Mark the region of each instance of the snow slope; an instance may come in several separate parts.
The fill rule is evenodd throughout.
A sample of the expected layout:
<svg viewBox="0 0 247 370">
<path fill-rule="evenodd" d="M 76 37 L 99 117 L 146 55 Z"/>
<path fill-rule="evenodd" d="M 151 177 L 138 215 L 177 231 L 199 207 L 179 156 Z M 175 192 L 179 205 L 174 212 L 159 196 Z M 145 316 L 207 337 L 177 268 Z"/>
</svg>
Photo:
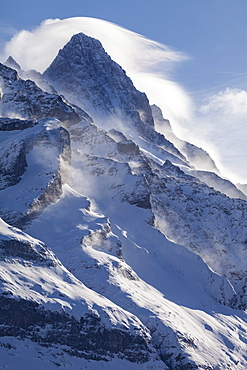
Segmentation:
<svg viewBox="0 0 247 370">
<path fill-rule="evenodd" d="M 245 366 L 245 355 L 246 317 L 243 312 L 234 310 L 221 305 L 217 301 L 226 304 L 233 298 L 234 293 L 228 282 L 211 271 L 200 258 L 189 252 L 184 248 L 168 241 L 156 230 L 147 223 L 151 212 L 127 204 L 120 207 L 119 202 L 111 202 L 110 220 L 89 210 L 88 203 L 83 210 L 81 197 L 66 185 L 63 197 L 56 203 L 49 206 L 33 224 L 28 232 L 35 234 L 40 232 L 55 252 L 73 274 L 91 288 L 97 291 L 134 314 L 147 326 L 152 334 L 152 341 L 160 356 L 166 359 L 166 363 L 172 367 L 180 364 L 181 368 L 190 362 L 202 366 L 218 366 L 223 369 L 234 365 L 234 360 Z M 61 210 L 73 216 L 69 221 Z M 227 355 L 223 349 L 226 341 L 228 348 Z M 52 221 L 54 228 L 47 230 Z M 238 333 L 236 336 L 236 325 L 238 325 Z M 135 228 L 133 233 L 133 223 Z"/>
<path fill-rule="evenodd" d="M 122 309 L 103 296 L 88 288 L 65 269 L 49 248 L 42 243 L 19 230 L 10 226 L 1 220 L 0 228 L 1 234 L 0 244 L 1 256 L 0 268 L 1 272 L 1 336 L 12 336 L 16 333 L 23 338 L 31 339 L 35 342 L 41 342 L 53 345 L 63 344 L 63 337 L 68 337 L 64 343 L 70 348 L 71 353 L 76 352 L 81 353 L 81 357 L 107 360 L 108 352 L 115 352 L 114 348 L 115 344 L 111 341 L 119 342 L 123 358 L 131 359 L 131 356 L 139 357 L 139 361 L 147 362 L 152 356 L 152 350 L 147 347 L 150 337 L 148 329 L 139 321 L 137 317 Z M 100 346 L 102 339 L 100 332 L 104 334 L 109 343 L 105 340 L 106 348 Z M 74 333 L 72 324 L 79 327 L 82 333 Z M 121 342 L 121 337 L 126 337 L 125 343 Z M 10 321 L 6 327 L 6 317 Z M 90 354 L 93 350 L 95 355 Z M 73 334 L 74 338 L 69 338 Z"/>
</svg>

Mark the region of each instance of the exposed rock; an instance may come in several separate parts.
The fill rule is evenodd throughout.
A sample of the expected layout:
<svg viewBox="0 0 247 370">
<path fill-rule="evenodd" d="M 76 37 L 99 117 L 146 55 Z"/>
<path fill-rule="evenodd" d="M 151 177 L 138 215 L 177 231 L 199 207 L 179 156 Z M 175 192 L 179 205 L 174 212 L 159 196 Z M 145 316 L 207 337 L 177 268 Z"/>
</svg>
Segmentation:
<svg viewBox="0 0 247 370">
<path fill-rule="evenodd" d="M 45 247 L 41 247 L 39 251 L 36 250 L 32 244 L 27 241 L 21 241 L 13 239 L 8 239 L 10 240 L 0 240 L 0 257 L 1 259 L 5 259 L 9 257 L 20 258 L 31 262 L 46 263 L 47 266 L 55 266 L 55 265 L 54 261 L 50 259 L 47 255 L 47 251 Z"/>
<path fill-rule="evenodd" d="M 25 148 L 24 142 L 20 142 L 18 143 L 13 141 L 9 143 L 9 145 L 4 147 L 4 150 L 1 150 L 0 169 L 0 191 L 10 186 L 17 184 L 21 179 L 26 169 L 27 165 L 26 157 Z"/>
<path fill-rule="evenodd" d="M 243 191 L 239 190 L 235 185 L 228 180 L 222 178 L 213 172 L 203 171 L 190 170 L 188 173 L 194 176 L 200 180 L 200 181 L 204 182 L 209 186 L 220 192 L 225 194 L 231 198 L 237 198 L 245 200 L 247 200 L 247 195 L 245 195 Z"/>
<path fill-rule="evenodd" d="M 108 135 L 115 141 L 119 143 L 119 142 L 127 140 L 127 139 L 123 134 L 123 133 L 114 129 L 112 129 L 108 131 Z"/>
<path fill-rule="evenodd" d="M 140 153 L 139 148 L 133 141 L 129 140 L 123 140 L 117 144 L 117 148 L 118 150 L 121 154 L 130 155 L 139 155 Z"/>
<path fill-rule="evenodd" d="M 2 93 L 0 104 L 1 111 L 3 116 L 13 115 L 19 116 L 25 119 L 29 119 L 38 120 L 44 117 L 53 117 L 58 119 L 66 125 L 69 123 L 71 124 L 79 122 L 80 118 L 73 108 L 64 102 L 60 96 L 58 95 L 47 93 L 40 89 L 33 81 L 20 79 L 16 71 L 0 63 L 0 81 Z"/>
<path fill-rule="evenodd" d="M 19 130 L 23 130 L 27 128 L 33 127 L 36 123 L 34 120 L 28 120 L 14 119 L 6 117 L 0 117 L 0 131 L 8 131 Z"/>
<path fill-rule="evenodd" d="M 20 65 L 16 62 L 12 56 L 9 56 L 5 62 L 4 64 L 9 67 L 16 70 L 16 71 L 20 71 L 21 69 Z"/>
<path fill-rule="evenodd" d="M 132 82 L 125 72 L 118 64 L 113 61 L 103 48 L 100 42 L 82 33 L 79 34 L 74 35 L 71 39 L 58 54 L 56 58 L 44 73 L 43 76 L 61 94 L 65 96 L 67 100 L 79 106 L 88 112 L 94 119 L 97 124 L 106 129 L 120 130 L 130 140 L 133 127 L 143 138 L 161 147 L 168 152 L 177 156 L 184 162 L 186 158 L 161 134 L 155 131 L 151 108 L 148 100 L 145 94 L 138 91 L 134 86 Z"/>
<path fill-rule="evenodd" d="M 147 209 L 151 209 L 150 198 L 150 193 L 146 180 L 144 176 L 140 175 L 138 177 L 134 187 L 132 191 L 129 193 L 126 192 L 122 198 L 123 201 L 127 201 L 131 204 L 141 208 Z"/>
<path fill-rule="evenodd" d="M 100 41 L 80 33 L 72 37 L 70 41 L 63 49 L 59 51 L 58 55 L 43 75 L 55 88 L 59 93 L 64 95 L 68 100 L 81 107 L 90 113 L 90 108 L 94 110 L 100 109 L 107 114 L 114 114 L 119 110 L 131 116 L 137 116 L 146 124 L 153 127 L 153 120 L 150 108 L 145 94 L 141 93 L 135 89 L 132 82 L 126 75 L 122 68 L 110 58 L 101 45 Z"/>
<path fill-rule="evenodd" d="M 57 344 L 67 347 L 66 351 L 71 355 L 88 359 L 89 360 L 101 360 L 108 361 L 114 356 L 126 359 L 131 362 L 144 363 L 150 360 L 150 350 L 144 338 L 140 336 L 131 334 L 126 331 L 117 330 L 107 328 L 102 325 L 101 320 L 98 316 L 90 314 L 83 316 L 79 320 L 65 313 L 46 310 L 35 302 L 27 301 L 23 299 L 18 300 L 1 295 L 0 298 L 0 337 L 6 336 L 17 337 L 22 339 L 27 338 L 44 346 L 51 346 Z"/>
<path fill-rule="evenodd" d="M 46 206 L 55 201 L 61 196 L 62 190 L 62 183 L 69 182 L 70 148 L 70 140 L 69 133 L 59 125 L 59 121 L 42 119 L 35 126 L 30 128 L 25 131 L 15 131 L 2 142 L 0 177 L 0 188 L 4 193 L 3 197 L 7 197 L 1 209 L 1 215 L 3 219 L 11 224 L 22 228 L 25 225 L 40 214 Z M 14 196 L 11 196 L 11 192 L 10 186 L 15 186 L 14 191 Z M 25 194 L 20 195 L 19 193 L 24 186 Z M 6 201 L 10 196 L 12 201 Z M 54 128 L 49 127 L 54 124 Z"/>
<path fill-rule="evenodd" d="M 165 234 L 168 238 L 180 244 L 185 246 L 192 251 L 200 255 L 205 262 L 215 271 L 219 274 L 227 277 L 233 285 L 238 293 L 246 283 L 246 261 L 244 257 L 246 248 L 245 241 L 247 233 L 247 226 L 246 219 L 247 205 L 246 201 L 239 199 L 232 199 L 217 191 L 209 187 L 195 178 L 186 174 L 168 161 L 163 165 L 164 177 L 160 179 L 149 177 L 150 201 L 155 218 L 155 227 Z M 245 307 L 245 297 L 242 301 L 242 307 Z"/>
</svg>

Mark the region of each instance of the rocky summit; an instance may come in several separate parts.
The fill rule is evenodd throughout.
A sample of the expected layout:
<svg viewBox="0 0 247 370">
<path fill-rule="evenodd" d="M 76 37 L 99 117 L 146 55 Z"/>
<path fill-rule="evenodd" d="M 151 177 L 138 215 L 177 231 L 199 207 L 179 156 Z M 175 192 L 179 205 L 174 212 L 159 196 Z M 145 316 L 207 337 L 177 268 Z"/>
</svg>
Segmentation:
<svg viewBox="0 0 247 370">
<path fill-rule="evenodd" d="M 234 369 L 245 370 L 247 366 L 246 344 L 247 340 L 246 310 L 247 306 L 247 198 L 244 185 L 240 189 L 221 175 L 214 162 L 204 150 L 177 137 L 172 130 L 172 123 L 165 119 L 159 107 L 150 105 L 145 93 L 138 91 L 124 71 L 105 51 L 100 41 L 81 33 L 73 36 L 42 75 L 34 71 L 25 71 L 10 57 L 0 68 L 0 335 L 0 366 L 4 369 L 31 369 L 44 367 L 48 369 L 164 369 L 171 370 L 202 369 L 213 370 Z"/>
</svg>

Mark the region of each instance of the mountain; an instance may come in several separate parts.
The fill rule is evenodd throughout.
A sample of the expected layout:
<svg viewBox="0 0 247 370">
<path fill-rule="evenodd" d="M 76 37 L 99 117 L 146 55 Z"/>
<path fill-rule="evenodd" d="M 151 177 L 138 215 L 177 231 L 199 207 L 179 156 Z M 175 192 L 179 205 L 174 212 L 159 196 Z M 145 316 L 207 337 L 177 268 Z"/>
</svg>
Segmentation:
<svg viewBox="0 0 247 370">
<path fill-rule="evenodd" d="M 124 71 L 104 50 L 99 41 L 81 33 L 73 36 L 42 75 L 32 72 L 23 72 L 12 58 L 0 66 L 1 99 L 0 136 L 0 197 L 1 201 L 0 244 L 0 316 L 1 322 L 0 363 L 3 368 L 12 369 L 55 368 L 68 369 L 101 368 L 116 369 L 246 369 L 247 361 L 246 353 L 247 331 L 246 315 L 247 299 L 246 243 L 247 239 L 247 204 L 245 194 L 227 179 L 222 178 L 212 159 L 205 151 L 176 137 L 169 122 L 163 118 L 161 110 L 156 106 L 151 106 L 145 94 L 138 91 Z M 164 134 L 155 131 L 161 127 Z"/>
<path fill-rule="evenodd" d="M 136 90 L 132 82 L 123 69 L 116 63 L 111 58 L 104 50 L 100 42 L 81 33 L 73 36 L 68 44 L 60 51 L 55 59 L 44 73 L 43 76 L 56 90 L 70 101 L 84 109 L 93 117 L 96 124 L 105 129 L 119 129 L 128 139 L 137 134 L 141 135 L 141 140 L 147 140 L 158 144 L 170 153 L 175 155 L 183 160 L 186 160 L 179 151 L 165 137 L 154 130 L 154 121 L 149 103 L 145 94 Z"/>
</svg>

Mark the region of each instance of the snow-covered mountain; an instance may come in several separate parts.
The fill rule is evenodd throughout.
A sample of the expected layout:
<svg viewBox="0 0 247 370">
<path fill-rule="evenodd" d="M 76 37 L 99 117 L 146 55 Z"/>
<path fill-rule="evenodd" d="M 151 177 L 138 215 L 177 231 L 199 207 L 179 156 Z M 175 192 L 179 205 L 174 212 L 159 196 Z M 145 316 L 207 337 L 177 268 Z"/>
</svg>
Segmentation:
<svg viewBox="0 0 247 370">
<path fill-rule="evenodd" d="M 73 36 L 42 75 L 34 71 L 25 71 L 11 58 L 0 66 L 0 165 L 0 207 L 1 213 L 0 236 L 0 315 L 1 321 L 0 364 L 4 369 L 62 368 L 67 369 L 104 368 L 117 369 L 246 369 L 247 363 L 246 346 L 247 340 L 246 306 L 247 272 L 247 208 L 246 195 L 227 179 L 223 179 L 210 156 L 203 150 L 176 137 L 171 126 L 157 106 L 151 106 L 145 94 L 138 91 L 124 71 L 104 50 L 99 41 L 81 33 Z M 155 130 L 161 127 L 164 135 Z"/>
</svg>

